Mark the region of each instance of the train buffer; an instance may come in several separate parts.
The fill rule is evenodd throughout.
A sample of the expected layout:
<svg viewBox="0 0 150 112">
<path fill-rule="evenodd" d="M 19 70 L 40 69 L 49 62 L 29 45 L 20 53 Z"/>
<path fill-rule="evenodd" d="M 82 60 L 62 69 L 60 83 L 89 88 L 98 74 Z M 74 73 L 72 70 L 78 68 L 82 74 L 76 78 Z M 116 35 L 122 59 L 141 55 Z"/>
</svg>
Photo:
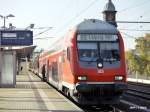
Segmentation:
<svg viewBox="0 0 150 112">
<path fill-rule="evenodd" d="M 23 68 L 19 75 L 17 75 L 17 79 L 16 86 L 15 88 L 0 88 L 0 112 L 82 112 L 82 110 L 74 104 L 59 93 L 53 88 L 46 83 L 45 82 L 41 82 L 41 79 L 32 73 L 28 71 L 26 62 L 22 62 Z"/>
</svg>

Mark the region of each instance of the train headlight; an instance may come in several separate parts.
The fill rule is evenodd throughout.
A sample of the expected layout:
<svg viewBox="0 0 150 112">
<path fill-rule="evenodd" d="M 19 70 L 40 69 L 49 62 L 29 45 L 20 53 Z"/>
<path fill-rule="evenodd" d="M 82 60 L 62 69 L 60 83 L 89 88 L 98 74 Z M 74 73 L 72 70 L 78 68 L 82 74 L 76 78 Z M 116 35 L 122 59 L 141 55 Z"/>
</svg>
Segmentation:
<svg viewBox="0 0 150 112">
<path fill-rule="evenodd" d="M 81 81 L 86 81 L 87 80 L 87 76 L 78 76 L 78 80 Z"/>
<path fill-rule="evenodd" d="M 115 76 L 115 81 L 119 81 L 123 80 L 123 76 Z"/>
<path fill-rule="evenodd" d="M 101 63 L 97 63 L 97 67 L 99 68 L 103 68 L 103 64 Z"/>
<path fill-rule="evenodd" d="M 99 58 L 98 60 L 97 58 L 97 67 L 99 68 L 103 68 L 103 59 Z"/>
</svg>

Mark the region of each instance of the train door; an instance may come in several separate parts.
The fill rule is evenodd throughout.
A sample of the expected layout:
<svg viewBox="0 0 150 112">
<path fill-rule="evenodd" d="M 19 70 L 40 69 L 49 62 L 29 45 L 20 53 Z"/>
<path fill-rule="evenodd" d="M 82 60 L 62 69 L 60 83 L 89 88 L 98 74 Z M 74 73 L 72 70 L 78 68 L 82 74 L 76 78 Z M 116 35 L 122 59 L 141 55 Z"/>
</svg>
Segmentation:
<svg viewBox="0 0 150 112">
<path fill-rule="evenodd" d="M 62 90 L 62 81 L 63 69 L 62 71 L 63 67 L 64 59 L 64 54 L 62 54 L 59 58 L 59 59 L 58 63 L 59 61 L 58 66 L 58 81 L 59 79 L 58 85 L 58 89 L 61 90 Z"/>
<path fill-rule="evenodd" d="M 40 77 L 42 77 L 42 70 L 43 64 L 41 60 L 39 63 L 39 68 L 38 72 Z"/>
<path fill-rule="evenodd" d="M 48 83 L 49 81 L 49 61 L 48 59 L 46 66 L 46 77 Z"/>
<path fill-rule="evenodd" d="M 52 82 L 52 65 L 53 64 L 49 65 L 48 74 L 49 78 L 48 76 L 48 82 Z"/>
<path fill-rule="evenodd" d="M 52 80 L 58 83 L 58 63 L 57 62 L 53 62 L 52 67 Z"/>
</svg>

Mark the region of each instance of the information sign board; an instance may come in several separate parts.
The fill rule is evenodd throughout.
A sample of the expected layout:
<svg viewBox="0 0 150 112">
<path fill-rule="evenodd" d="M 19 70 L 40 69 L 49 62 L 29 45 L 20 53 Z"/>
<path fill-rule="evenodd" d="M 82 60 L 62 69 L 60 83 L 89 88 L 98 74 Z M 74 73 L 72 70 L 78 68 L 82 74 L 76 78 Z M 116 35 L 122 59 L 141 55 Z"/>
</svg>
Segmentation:
<svg viewBox="0 0 150 112">
<path fill-rule="evenodd" d="M 0 44 L 5 46 L 9 45 L 7 46 L 22 46 L 26 45 L 24 46 L 29 45 L 33 45 L 33 32 L 29 30 L 1 30 L 0 33 Z"/>
</svg>

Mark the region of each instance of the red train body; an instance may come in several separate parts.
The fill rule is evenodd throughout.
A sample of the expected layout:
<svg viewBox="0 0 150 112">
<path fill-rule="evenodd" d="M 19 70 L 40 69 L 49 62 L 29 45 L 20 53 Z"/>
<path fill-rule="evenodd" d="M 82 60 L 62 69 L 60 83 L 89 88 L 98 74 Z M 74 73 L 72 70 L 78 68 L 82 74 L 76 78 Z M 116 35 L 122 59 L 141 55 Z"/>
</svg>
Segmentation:
<svg viewBox="0 0 150 112">
<path fill-rule="evenodd" d="M 50 50 L 42 53 L 39 58 L 39 69 L 41 74 L 43 65 L 45 65 L 47 81 L 66 94 L 80 104 L 85 105 L 90 105 L 109 104 L 116 103 L 119 99 L 122 94 L 126 89 L 126 71 L 125 64 L 124 45 L 123 40 L 118 30 L 113 26 L 105 22 L 99 20 L 92 19 L 86 20 L 77 25 L 73 30 L 70 30 L 64 40 L 59 40 L 54 46 L 55 49 Z"/>
</svg>

